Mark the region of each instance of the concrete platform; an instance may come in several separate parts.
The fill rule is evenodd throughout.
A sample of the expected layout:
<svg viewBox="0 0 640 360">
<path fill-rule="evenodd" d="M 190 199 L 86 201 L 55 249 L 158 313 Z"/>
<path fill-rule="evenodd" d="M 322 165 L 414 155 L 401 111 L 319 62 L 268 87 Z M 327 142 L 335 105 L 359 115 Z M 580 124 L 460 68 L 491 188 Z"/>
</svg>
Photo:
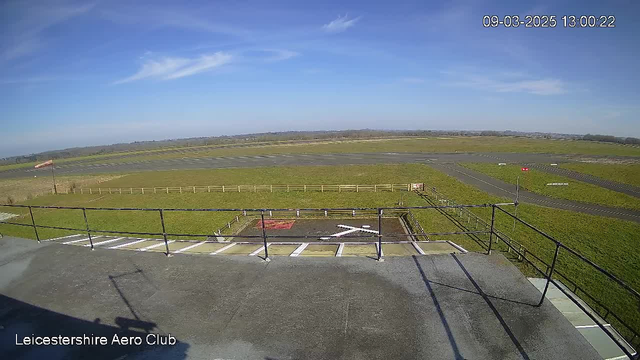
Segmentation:
<svg viewBox="0 0 640 360">
<path fill-rule="evenodd" d="M 503 256 L 471 253 L 422 256 L 391 257 L 382 263 L 363 257 L 325 257 L 319 258 L 279 257 L 267 263 L 250 256 L 177 256 L 168 258 L 152 252 L 96 250 L 50 242 L 39 245 L 33 241 L 6 237 L 0 241 L 0 359 L 116 358 L 127 355 L 127 359 L 187 358 L 200 359 L 567 359 L 601 359 L 599 355 L 569 321 L 548 301 L 539 308 L 530 306 L 538 301 L 540 292 Z M 180 341 L 173 346 L 40 347 L 15 346 L 15 336 L 39 335 L 128 334 L 146 335 L 146 332 L 170 334 Z"/>
</svg>

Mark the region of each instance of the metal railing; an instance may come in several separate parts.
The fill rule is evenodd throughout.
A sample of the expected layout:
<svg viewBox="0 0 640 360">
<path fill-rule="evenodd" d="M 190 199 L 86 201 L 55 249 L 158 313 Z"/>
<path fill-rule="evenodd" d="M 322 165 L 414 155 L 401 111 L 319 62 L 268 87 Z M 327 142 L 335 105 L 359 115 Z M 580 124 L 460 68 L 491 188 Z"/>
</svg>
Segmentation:
<svg viewBox="0 0 640 360">
<path fill-rule="evenodd" d="M 502 241 L 507 247 L 507 252 L 514 252 L 517 256 L 518 261 L 525 261 L 530 265 L 547 280 L 539 305 L 543 302 L 550 282 L 552 283 L 570 299 L 596 323 L 616 344 L 628 356 L 632 359 L 639 354 L 631 354 L 625 345 L 608 329 L 579 302 L 573 297 L 577 296 L 579 291 L 605 311 L 604 315 L 597 314 L 604 320 L 609 316 L 613 317 L 631 336 L 623 336 L 630 346 L 635 347 L 640 346 L 640 335 L 638 331 L 586 290 L 556 268 L 556 263 L 560 250 L 566 251 L 570 254 L 618 284 L 639 302 L 640 294 L 634 289 L 615 276 L 582 255 L 545 233 L 505 210 L 498 205 L 492 205 L 492 212 L 490 221 L 486 221 L 467 208 L 461 208 L 453 207 L 448 209 L 454 210 L 456 215 L 464 219 L 466 216 L 468 224 L 475 220 L 475 227 L 490 228 L 487 252 L 489 255 L 493 249 L 493 239 Z M 555 247 L 554 255 L 551 264 L 495 227 L 495 212 L 496 208 L 518 222 L 523 224 L 553 243 Z M 455 201 L 448 199 L 442 194 L 431 188 L 432 196 L 442 203 L 449 205 L 455 205 Z M 574 296 L 568 293 L 564 286 L 560 286 L 552 277 L 554 273 L 563 279 L 561 283 L 566 282 L 570 284 L 573 289 Z M 534 260 L 545 266 L 544 271 L 535 264 Z"/>
<path fill-rule="evenodd" d="M 328 184 L 312 185 L 314 184 L 306 185 L 288 184 L 290 185 L 221 185 L 199 186 L 165 187 L 123 187 L 115 188 L 111 187 L 105 188 L 101 187 L 93 188 L 75 188 L 61 193 L 67 194 L 71 193 L 76 194 L 158 194 L 181 193 L 203 193 L 220 192 L 224 193 L 251 192 L 396 192 L 400 191 L 407 192 L 413 190 L 412 184 L 375 184 L 371 185 L 363 184 L 346 184 L 334 185 Z"/>
<path fill-rule="evenodd" d="M 427 233 L 419 226 L 420 232 L 410 231 L 401 235 L 414 238 L 436 234 L 450 234 L 489 233 L 487 255 L 493 251 L 494 238 L 499 239 L 522 259 L 527 262 L 547 280 L 540 301 L 535 305 L 539 306 L 543 303 L 550 284 L 554 284 L 558 288 L 581 309 L 620 347 L 625 354 L 632 359 L 638 354 L 632 354 L 622 342 L 591 312 L 553 278 L 554 274 L 568 278 L 557 271 L 556 264 L 560 251 L 564 251 L 592 268 L 620 286 L 639 302 L 640 293 L 617 277 L 569 247 L 502 208 L 506 205 L 516 205 L 512 202 L 502 204 L 452 205 L 398 207 L 354 208 L 307 208 L 293 209 L 289 208 L 271 209 L 212 209 L 202 208 L 198 209 L 178 208 L 111 208 L 89 207 L 38 206 L 30 205 L 0 205 L 4 207 L 23 208 L 28 210 L 31 223 L 19 223 L 8 221 L 0 221 L 1 224 L 30 227 L 34 230 L 36 239 L 40 241 L 38 229 L 50 229 L 86 232 L 92 251 L 94 247 L 92 236 L 96 234 L 124 234 L 154 236 L 162 236 L 167 256 L 171 256 L 167 238 L 171 236 L 180 237 L 201 237 L 208 238 L 213 234 L 175 233 L 167 232 L 164 215 L 168 212 L 231 212 L 245 216 L 260 216 L 261 235 L 233 235 L 234 238 L 245 238 L 258 240 L 250 243 L 261 244 L 265 261 L 270 261 L 268 249 L 270 239 L 317 239 L 319 235 L 282 235 L 268 234 L 265 224 L 265 216 L 282 213 L 299 215 L 311 214 L 328 216 L 328 214 L 346 214 L 378 217 L 378 232 L 370 235 L 353 235 L 353 237 L 374 239 L 372 243 L 376 244 L 376 256 L 378 261 L 383 261 L 383 237 L 391 238 L 395 235 L 383 234 L 382 221 L 385 214 L 403 212 L 408 214 L 411 210 L 430 209 L 452 211 L 459 215 L 477 216 L 469 210 L 476 208 L 491 208 L 492 212 L 490 224 L 482 220 L 482 225 L 489 225 L 489 230 L 452 232 L 446 233 Z M 525 253 L 521 251 L 522 246 L 512 240 L 508 241 L 504 234 L 495 228 L 496 210 L 509 216 L 554 244 L 555 250 L 552 262 L 548 264 L 529 251 L 528 254 L 547 267 L 543 272 Z M 157 212 L 162 232 L 141 232 L 108 230 L 91 228 L 87 216 L 87 211 L 132 211 Z M 76 228 L 42 225 L 36 223 L 32 209 L 82 210 L 85 228 Z M 603 306 L 611 316 L 615 317 L 633 336 L 629 339 L 629 345 L 634 346 L 634 339 L 640 339 L 638 332 L 607 307 Z M 236 215 L 236 221 L 238 221 L 240 215 Z M 595 300 L 594 296 L 588 295 L 591 299 Z M 585 290 L 581 289 L 583 293 L 588 294 Z M 403 241 L 393 241 L 399 243 Z"/>
</svg>

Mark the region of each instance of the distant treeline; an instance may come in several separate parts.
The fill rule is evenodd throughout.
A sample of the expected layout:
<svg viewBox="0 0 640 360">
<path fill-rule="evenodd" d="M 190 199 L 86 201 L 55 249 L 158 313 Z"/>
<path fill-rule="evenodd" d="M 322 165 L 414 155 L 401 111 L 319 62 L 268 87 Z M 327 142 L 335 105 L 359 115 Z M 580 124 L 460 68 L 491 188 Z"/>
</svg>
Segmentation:
<svg viewBox="0 0 640 360">
<path fill-rule="evenodd" d="M 593 141 L 608 142 L 623 144 L 636 145 L 640 145 L 640 139 L 632 137 L 618 137 L 607 135 L 600 135 L 594 134 L 596 135 L 587 134 L 582 137 L 583 140 Z"/>
<path fill-rule="evenodd" d="M 253 143 L 290 142 L 325 140 L 368 139 L 390 137 L 422 137 L 445 136 L 519 136 L 531 138 L 566 139 L 613 142 L 625 144 L 640 144 L 640 140 L 635 138 L 617 138 L 612 136 L 598 135 L 578 135 L 531 132 L 501 131 L 450 131 L 428 130 L 379 130 L 365 129 L 363 130 L 326 131 L 296 131 L 263 133 L 228 136 L 204 137 L 181 139 L 172 139 L 156 141 L 147 141 L 65 149 L 45 152 L 23 156 L 0 159 L 0 164 L 23 163 L 66 158 L 136 151 L 141 151 L 196 146 L 229 146 Z"/>
</svg>

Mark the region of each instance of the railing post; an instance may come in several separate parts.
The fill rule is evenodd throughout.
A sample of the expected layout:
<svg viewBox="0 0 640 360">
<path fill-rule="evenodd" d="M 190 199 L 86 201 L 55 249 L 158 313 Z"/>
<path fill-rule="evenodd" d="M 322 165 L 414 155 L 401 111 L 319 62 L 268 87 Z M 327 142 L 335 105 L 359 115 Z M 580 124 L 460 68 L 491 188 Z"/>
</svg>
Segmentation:
<svg viewBox="0 0 640 360">
<path fill-rule="evenodd" d="M 489 239 L 488 255 L 490 255 L 492 250 L 492 244 L 494 231 L 495 213 L 495 205 L 492 205 L 492 212 L 491 223 Z"/>
<path fill-rule="evenodd" d="M 539 303 L 538 302 L 538 307 L 542 305 L 544 301 L 554 270 L 560 247 L 558 243 L 556 241 L 556 247 L 553 260 L 551 266 L 549 274 L 547 278 L 547 281 Z"/>
<path fill-rule="evenodd" d="M 86 227 L 87 233 L 89 238 L 91 250 L 94 250 L 94 246 L 92 240 L 91 232 L 88 223 L 88 221 L 86 213 L 86 208 L 83 208 L 83 215 Z"/>
<path fill-rule="evenodd" d="M 32 222 L 32 224 L 38 243 L 40 243 L 40 239 L 39 236 L 32 211 L 32 210 L 31 206 L 29 206 L 29 210 Z"/>
<path fill-rule="evenodd" d="M 264 219 L 264 210 L 262 210 L 261 213 L 261 219 L 262 231 L 263 243 L 265 255 L 265 261 L 268 262 L 270 261 L 268 254 L 268 249 L 267 238 Z"/>
<path fill-rule="evenodd" d="M 166 255 L 167 257 L 171 257 L 171 255 L 168 246 L 167 236 L 164 219 L 163 212 L 162 208 L 161 210 L 160 208 L 159 211 L 161 222 L 162 227 L 163 237 L 165 243 L 166 251 Z"/>
<path fill-rule="evenodd" d="M 378 208 L 378 244 L 377 259 L 380 263 L 384 261 L 382 254 L 382 209 Z"/>
</svg>

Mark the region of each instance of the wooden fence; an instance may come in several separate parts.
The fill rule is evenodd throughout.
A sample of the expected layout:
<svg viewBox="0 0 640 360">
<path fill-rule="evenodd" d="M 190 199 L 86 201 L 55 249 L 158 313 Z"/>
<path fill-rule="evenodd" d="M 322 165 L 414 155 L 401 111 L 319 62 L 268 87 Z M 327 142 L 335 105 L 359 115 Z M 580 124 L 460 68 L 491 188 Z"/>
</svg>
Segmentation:
<svg viewBox="0 0 640 360">
<path fill-rule="evenodd" d="M 81 188 L 72 190 L 74 194 L 158 194 L 181 193 L 204 193 L 219 192 L 223 193 L 250 192 L 384 192 L 409 191 L 416 190 L 415 184 L 376 184 L 374 185 L 223 185 L 201 186 L 167 187 L 152 187 L 100 188 Z"/>
</svg>

